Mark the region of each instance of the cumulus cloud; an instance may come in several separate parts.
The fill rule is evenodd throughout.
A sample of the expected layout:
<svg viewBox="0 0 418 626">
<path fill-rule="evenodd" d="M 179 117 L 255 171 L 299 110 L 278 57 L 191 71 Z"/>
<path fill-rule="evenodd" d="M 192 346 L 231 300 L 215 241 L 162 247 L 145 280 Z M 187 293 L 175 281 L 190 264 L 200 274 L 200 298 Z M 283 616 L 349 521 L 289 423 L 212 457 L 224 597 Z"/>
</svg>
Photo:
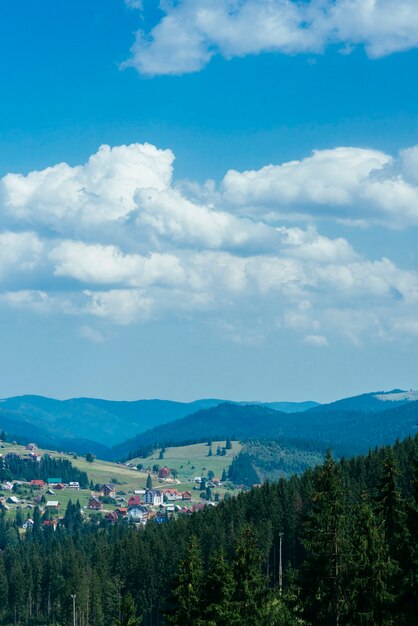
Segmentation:
<svg viewBox="0 0 418 626">
<path fill-rule="evenodd" d="M 130 324 L 180 316 L 206 315 L 224 321 L 216 327 L 230 342 L 261 342 L 269 331 L 296 334 L 303 343 L 321 346 L 339 336 L 358 344 L 367 336 L 386 341 L 392 337 L 416 337 L 415 311 L 418 301 L 418 272 L 400 267 L 390 258 L 366 258 L 344 235 L 325 236 L 317 219 L 332 221 L 335 232 L 342 217 L 396 226 L 415 225 L 418 149 L 411 146 L 396 157 L 371 149 L 347 148 L 319 151 L 304 159 L 247 172 L 229 171 L 220 185 L 176 184 L 173 172 L 174 153 L 151 146 L 135 144 L 131 146 L 103 147 L 83 165 L 61 164 L 25 175 L 8 173 L 0 182 L 0 294 L 0 306 L 43 314 L 70 315 L 80 319 L 80 334 L 92 341 L 101 341 L 89 320 L 100 319 L 102 324 Z"/>
<path fill-rule="evenodd" d="M 227 59 L 268 52 L 276 52 L 284 54 L 309 53 L 319 53 L 329 44 L 336 44 L 345 52 L 357 45 L 363 45 L 369 57 L 375 58 L 417 47 L 418 43 L 418 17 L 415 0 L 319 0 L 309 0 L 303 3 L 292 0 L 198 0 L 179 0 L 179 2 L 166 2 L 161 6 L 165 14 L 150 32 L 137 31 L 131 58 L 125 65 L 131 65 L 144 75 L 181 74 L 200 70 L 218 53 Z M 132 5 L 132 0 L 126 0 Z"/>
<path fill-rule="evenodd" d="M 149 144 L 133 144 L 111 148 L 104 144 L 85 164 L 72 167 L 66 163 L 61 163 L 43 170 L 31 172 L 27 175 L 9 173 L 0 180 L 0 201 L 9 220 L 29 224 L 42 224 L 60 232 L 72 225 L 80 223 L 92 227 L 103 222 L 126 218 L 136 207 L 134 197 L 138 188 L 161 190 L 167 188 L 171 182 L 174 154 L 169 150 L 160 150 Z"/>
<path fill-rule="evenodd" d="M 0 232 L 0 280 L 11 273 L 15 274 L 18 272 L 28 272 L 34 269 L 40 261 L 43 249 L 43 243 L 36 234 L 29 232 L 18 233 L 12 232 Z"/>
<path fill-rule="evenodd" d="M 309 157 L 277 165 L 269 165 L 260 169 L 241 172 L 229 170 L 222 181 L 223 198 L 237 214 L 261 218 L 271 223 L 284 218 L 293 219 L 297 216 L 308 218 L 332 217 L 364 225 L 370 222 L 378 222 L 397 227 L 418 223 L 418 185 L 412 180 L 418 158 L 416 148 L 403 151 L 397 158 L 377 150 L 349 147 L 338 147 L 334 149 L 315 151 Z"/>
<path fill-rule="evenodd" d="M 48 256 L 55 265 L 54 275 L 72 278 L 84 283 L 97 284 L 123 284 L 129 286 L 141 287 L 160 284 L 175 286 L 184 282 L 184 271 L 177 257 L 170 254 L 151 253 L 147 258 L 137 254 L 124 254 L 115 246 L 95 244 L 88 244 L 77 241 L 64 241 L 54 247 Z"/>
</svg>

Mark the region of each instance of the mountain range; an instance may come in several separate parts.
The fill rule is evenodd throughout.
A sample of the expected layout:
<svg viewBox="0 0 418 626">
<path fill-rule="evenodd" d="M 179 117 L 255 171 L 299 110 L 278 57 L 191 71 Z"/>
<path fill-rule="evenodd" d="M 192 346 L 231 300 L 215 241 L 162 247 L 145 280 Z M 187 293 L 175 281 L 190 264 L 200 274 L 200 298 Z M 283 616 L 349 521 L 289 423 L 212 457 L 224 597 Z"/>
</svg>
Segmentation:
<svg viewBox="0 0 418 626">
<path fill-rule="evenodd" d="M 380 444 L 390 443 L 415 431 L 418 420 L 418 392 L 396 389 L 389 392 L 380 391 L 342 399 L 328 404 L 320 404 L 313 402 L 292 403 L 284 402 L 259 403 L 253 402 L 228 402 L 218 399 L 204 399 L 186 403 L 163 400 L 114 401 L 86 398 L 77 398 L 62 401 L 41 396 L 21 396 L 0 400 L 0 428 L 17 437 L 36 440 L 39 445 L 55 449 L 73 450 L 82 454 L 89 451 L 103 458 L 121 459 L 133 455 L 142 447 L 218 438 L 259 439 L 276 438 L 310 442 L 339 449 L 343 453 L 355 453 Z"/>
</svg>

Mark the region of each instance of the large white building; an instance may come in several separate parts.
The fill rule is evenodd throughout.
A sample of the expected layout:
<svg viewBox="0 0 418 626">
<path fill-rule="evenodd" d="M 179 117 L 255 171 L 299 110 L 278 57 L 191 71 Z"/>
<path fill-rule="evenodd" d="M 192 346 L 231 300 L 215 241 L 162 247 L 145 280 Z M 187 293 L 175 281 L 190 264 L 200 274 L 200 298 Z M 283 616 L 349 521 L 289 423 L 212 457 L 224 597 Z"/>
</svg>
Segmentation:
<svg viewBox="0 0 418 626">
<path fill-rule="evenodd" d="M 163 504 L 163 495 L 162 491 L 158 490 L 150 489 L 146 489 L 143 499 L 144 503 L 150 505 L 155 506 L 159 506 Z"/>
</svg>

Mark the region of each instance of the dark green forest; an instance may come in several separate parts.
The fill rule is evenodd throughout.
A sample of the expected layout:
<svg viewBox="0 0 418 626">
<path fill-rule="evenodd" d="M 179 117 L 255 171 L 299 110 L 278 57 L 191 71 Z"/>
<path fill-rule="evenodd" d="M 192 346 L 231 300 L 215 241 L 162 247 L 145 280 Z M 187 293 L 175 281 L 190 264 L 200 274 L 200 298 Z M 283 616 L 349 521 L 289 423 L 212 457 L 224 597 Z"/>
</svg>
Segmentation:
<svg viewBox="0 0 418 626">
<path fill-rule="evenodd" d="M 35 528 L 24 537 L 20 537 L 14 523 L 0 517 L 0 624 L 68 626 L 72 624 L 72 594 L 76 594 L 76 626 L 195 625 L 291 626 L 298 624 L 309 626 L 361 626 L 412 625 L 416 623 L 416 601 L 418 552 L 417 529 L 418 497 L 418 438 L 409 438 L 390 447 L 380 448 L 361 456 L 337 461 L 328 453 L 322 465 L 286 480 L 264 484 L 219 505 L 166 523 L 150 524 L 140 531 L 124 523 L 109 526 L 102 520 L 84 522 L 78 504 L 69 504 L 63 523 L 56 530 L 42 529 L 39 511 L 34 514 Z M 280 566 L 280 540 L 282 536 L 282 573 Z"/>
<path fill-rule="evenodd" d="M 54 459 L 48 455 L 44 455 L 39 462 L 31 458 L 23 458 L 17 455 L 10 454 L 0 459 L 0 482 L 14 480 L 29 481 L 35 479 L 47 481 L 48 478 L 54 477 L 58 477 L 65 483 L 72 481 L 79 482 L 81 489 L 88 488 L 88 478 L 86 473 L 73 466 L 71 462 L 65 459 Z"/>
</svg>

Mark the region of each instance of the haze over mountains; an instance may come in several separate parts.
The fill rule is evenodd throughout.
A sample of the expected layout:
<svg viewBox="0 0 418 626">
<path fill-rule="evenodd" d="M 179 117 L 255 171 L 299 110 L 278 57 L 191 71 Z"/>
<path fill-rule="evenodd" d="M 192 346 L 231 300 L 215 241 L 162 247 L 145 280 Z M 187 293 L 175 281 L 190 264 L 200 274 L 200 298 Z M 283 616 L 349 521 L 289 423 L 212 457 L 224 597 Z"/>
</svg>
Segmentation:
<svg viewBox="0 0 418 626">
<path fill-rule="evenodd" d="M 21 396 L 0 400 L 0 428 L 13 435 L 34 440 L 45 447 L 69 449 L 82 453 L 90 451 L 104 458 L 123 459 L 143 446 L 148 446 L 218 437 L 235 437 L 239 439 L 257 439 L 276 438 L 308 441 L 340 449 L 344 453 L 351 454 L 378 445 L 388 443 L 415 432 L 418 419 L 418 392 L 398 390 L 388 392 L 375 392 L 343 399 L 323 405 L 313 402 L 292 403 L 282 402 L 261 403 L 247 402 L 233 403 L 218 399 L 204 399 L 186 403 L 158 400 L 141 400 L 130 402 L 83 398 L 62 401 L 40 396 Z"/>
</svg>

